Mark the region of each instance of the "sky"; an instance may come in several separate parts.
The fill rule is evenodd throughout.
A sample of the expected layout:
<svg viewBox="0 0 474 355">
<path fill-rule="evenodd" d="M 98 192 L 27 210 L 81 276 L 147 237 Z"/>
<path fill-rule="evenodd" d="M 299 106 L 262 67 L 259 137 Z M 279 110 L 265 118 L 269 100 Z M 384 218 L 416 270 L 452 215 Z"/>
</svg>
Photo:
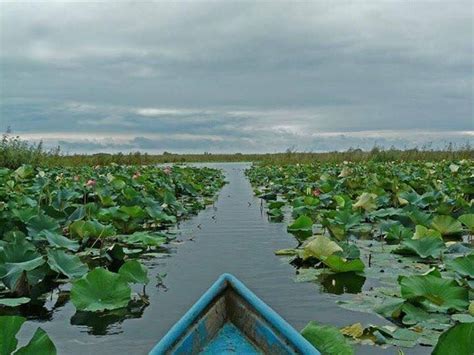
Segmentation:
<svg viewBox="0 0 474 355">
<path fill-rule="evenodd" d="M 13 133 L 32 141 L 43 140 L 46 146 L 60 145 L 65 153 L 127 152 L 132 151 L 192 153 L 279 152 L 289 149 L 301 151 L 328 151 L 355 148 L 369 149 L 374 146 L 406 148 L 418 147 L 439 148 L 451 142 L 458 146 L 474 142 L 474 91 L 473 32 L 474 6 L 472 1 L 383 1 L 241 2 L 230 1 L 144 2 L 4 2 L 0 2 L 0 131 L 10 127 Z"/>
</svg>

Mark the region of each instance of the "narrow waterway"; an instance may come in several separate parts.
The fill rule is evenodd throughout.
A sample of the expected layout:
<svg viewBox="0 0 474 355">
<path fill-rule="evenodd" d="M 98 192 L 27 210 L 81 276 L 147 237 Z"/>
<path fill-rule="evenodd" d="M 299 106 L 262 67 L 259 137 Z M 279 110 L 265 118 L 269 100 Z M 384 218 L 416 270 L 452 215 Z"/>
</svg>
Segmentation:
<svg viewBox="0 0 474 355">
<path fill-rule="evenodd" d="M 216 203 L 196 216 L 180 224 L 181 232 L 171 247 L 171 256 L 147 260 L 146 264 L 150 267 L 151 281 L 147 288 L 150 303 L 137 318 L 123 319 L 119 317 L 88 320 L 74 315 L 74 307 L 69 303 L 54 311 L 49 321 L 40 324 L 48 333 L 56 344 L 59 354 L 146 354 L 153 346 L 215 280 L 223 272 L 233 273 L 286 320 L 298 330 L 311 320 L 341 326 L 357 322 L 379 324 L 389 324 L 386 320 L 373 315 L 345 310 L 335 304 L 336 296 L 323 292 L 319 286 L 313 283 L 294 283 L 295 269 L 273 253 L 276 249 L 295 247 L 295 240 L 286 231 L 286 223 L 269 223 L 260 206 L 260 200 L 254 197 L 251 187 L 244 174 L 247 164 L 207 164 L 224 170 L 228 183 L 222 190 Z M 371 354 L 396 353 L 395 347 L 385 350 L 375 347 L 359 347 L 358 353 Z M 38 322 L 29 322 L 23 337 L 28 337 L 37 326 Z M 411 351 L 405 351 L 406 354 L 428 354 L 431 348 L 419 348 Z M 166 274 L 163 280 L 166 287 L 156 287 L 156 275 Z"/>
</svg>

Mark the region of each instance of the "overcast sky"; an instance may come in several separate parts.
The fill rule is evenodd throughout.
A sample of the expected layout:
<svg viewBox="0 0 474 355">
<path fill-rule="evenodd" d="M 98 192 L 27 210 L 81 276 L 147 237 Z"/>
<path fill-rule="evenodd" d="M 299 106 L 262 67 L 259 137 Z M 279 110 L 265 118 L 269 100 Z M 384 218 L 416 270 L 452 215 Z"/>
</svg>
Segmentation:
<svg viewBox="0 0 474 355">
<path fill-rule="evenodd" d="M 288 149 L 320 151 L 359 147 L 367 149 L 375 145 L 409 147 L 430 144 L 436 148 L 450 142 L 461 144 L 474 142 L 473 87 L 473 1 L 422 1 L 345 1 L 283 2 L 89 3 L 0 3 L 0 130 L 10 126 L 15 133 L 32 140 L 43 139 L 48 145 L 59 144 L 68 152 L 126 151 L 139 150 L 154 152 L 273 152 Z"/>
</svg>

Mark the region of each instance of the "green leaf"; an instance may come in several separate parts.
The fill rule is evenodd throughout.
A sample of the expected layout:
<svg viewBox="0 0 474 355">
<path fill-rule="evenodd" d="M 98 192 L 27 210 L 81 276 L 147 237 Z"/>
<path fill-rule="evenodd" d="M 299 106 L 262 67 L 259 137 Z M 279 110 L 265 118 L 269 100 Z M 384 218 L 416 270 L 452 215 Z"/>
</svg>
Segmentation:
<svg viewBox="0 0 474 355">
<path fill-rule="evenodd" d="M 74 282 L 71 291 L 71 301 L 78 310 L 89 311 L 99 311 L 116 309 L 126 307 L 131 298 L 131 290 L 126 280 L 120 275 L 106 270 L 102 268 L 96 268 L 91 271 L 83 278 Z"/>
<path fill-rule="evenodd" d="M 312 235 L 312 228 L 313 222 L 311 218 L 305 215 L 302 215 L 296 219 L 292 224 L 287 227 L 288 232 L 289 232 L 295 235 L 298 239 L 302 240 L 306 239 Z"/>
<path fill-rule="evenodd" d="M 424 299 L 435 305 L 447 310 L 451 309 L 462 310 L 466 310 L 469 304 L 468 290 L 457 285 L 456 281 L 451 279 L 444 279 L 431 274 L 426 275 L 406 276 L 399 276 L 399 283 L 401 287 L 401 294 L 403 298 L 413 301 L 419 301 Z"/>
<path fill-rule="evenodd" d="M 16 349 L 18 342 L 16 335 L 20 329 L 23 324 L 26 320 L 24 317 L 14 316 L 0 316 L 0 355 L 9 355 Z"/>
<path fill-rule="evenodd" d="M 344 259 L 340 256 L 334 254 L 327 257 L 322 260 L 325 265 L 329 267 L 332 271 L 337 273 L 346 272 L 362 272 L 365 267 L 364 263 L 359 259 L 347 260 Z"/>
<path fill-rule="evenodd" d="M 456 258 L 451 260 L 446 261 L 446 265 L 449 269 L 453 270 L 459 274 L 463 276 L 467 276 L 471 278 L 474 278 L 474 254 L 469 254 L 471 255 Z"/>
<path fill-rule="evenodd" d="M 148 271 L 146 267 L 136 260 L 131 260 L 124 263 L 119 269 L 118 273 L 124 277 L 124 279 L 131 283 L 149 284 L 149 279 L 147 275 Z"/>
<path fill-rule="evenodd" d="M 16 307 L 20 305 L 25 304 L 31 301 L 31 299 L 27 297 L 22 297 L 18 298 L 0 298 L 0 305 L 8 307 Z"/>
<path fill-rule="evenodd" d="M 455 234 L 462 232 L 463 228 L 461 222 L 460 222 L 452 217 L 447 215 L 438 215 L 434 217 L 431 223 L 431 226 L 438 231 L 444 236 Z"/>
<path fill-rule="evenodd" d="M 88 266 L 81 262 L 80 258 L 76 255 L 72 255 L 68 254 L 61 250 L 48 250 L 48 263 L 51 269 L 57 272 L 66 276 L 70 279 L 80 278 L 86 274 L 89 271 Z"/>
<path fill-rule="evenodd" d="M 45 230 L 53 232 L 59 231 L 60 227 L 56 220 L 42 213 L 41 213 L 28 220 L 27 225 L 28 235 L 33 238 L 37 236 L 41 232 Z"/>
<path fill-rule="evenodd" d="M 433 257 L 435 258 L 440 256 L 441 252 L 445 247 L 444 243 L 441 239 L 434 237 L 425 237 L 420 239 L 415 240 L 413 239 L 409 239 L 402 241 L 401 245 L 410 250 L 414 252 L 422 258 Z"/>
<path fill-rule="evenodd" d="M 82 220 L 79 220 L 74 222 L 69 226 L 69 230 L 72 236 L 81 238 L 81 239 L 90 237 L 95 238 L 104 238 L 110 236 L 115 235 L 115 229 L 110 225 L 104 225 L 99 222 L 95 220 L 86 221 Z"/>
<path fill-rule="evenodd" d="M 44 330 L 38 327 L 32 338 L 27 345 L 17 350 L 14 355 L 27 355 L 31 354 L 40 355 L 54 355 L 57 353 L 56 348 L 54 344 Z"/>
<path fill-rule="evenodd" d="M 415 234 L 414 234 L 412 239 L 420 239 L 428 237 L 430 237 L 442 239 L 442 236 L 440 232 L 436 230 L 426 228 L 426 227 L 421 225 L 417 225 L 415 228 Z"/>
<path fill-rule="evenodd" d="M 440 337 L 437 344 L 432 353 L 434 355 L 444 355 L 448 354 L 465 355 L 472 355 L 474 347 L 474 323 L 461 323 L 455 325 L 443 333 Z"/>
<path fill-rule="evenodd" d="M 124 213 L 130 217 L 136 219 L 140 219 L 145 217 L 145 211 L 139 206 L 121 206 L 118 210 Z"/>
<path fill-rule="evenodd" d="M 0 278 L 2 281 L 10 290 L 14 291 L 20 286 L 19 282 L 22 277 L 26 277 L 26 280 L 33 282 L 28 273 L 44 264 L 45 262 L 44 258 L 36 250 L 35 246 L 27 241 L 23 238 L 17 237 L 11 242 L 4 246 L 0 251 Z"/>
<path fill-rule="evenodd" d="M 137 245 L 145 247 L 157 247 L 167 242 L 167 238 L 165 235 L 158 233 L 136 232 L 130 235 L 119 235 L 118 237 L 121 242 L 128 244 Z"/>
<path fill-rule="evenodd" d="M 474 233 L 474 214 L 464 214 L 457 219 L 469 229 L 470 233 Z"/>
<path fill-rule="evenodd" d="M 47 230 L 44 230 L 38 235 L 46 238 L 48 242 L 52 247 L 61 248 L 67 249 L 71 251 L 77 251 L 79 248 L 79 244 L 75 241 L 69 239 L 57 233 L 52 232 Z"/>
<path fill-rule="evenodd" d="M 322 235 L 318 235 L 304 246 L 302 256 L 304 260 L 311 257 L 315 257 L 320 260 L 333 254 L 339 251 L 344 251 L 338 244 L 331 240 L 327 237 Z"/>
<path fill-rule="evenodd" d="M 307 340 L 318 350 L 324 355 L 351 355 L 355 353 L 349 343 L 339 329 L 335 327 L 326 325 L 321 325 L 313 321 L 307 324 L 301 332 L 302 336 Z"/>
</svg>

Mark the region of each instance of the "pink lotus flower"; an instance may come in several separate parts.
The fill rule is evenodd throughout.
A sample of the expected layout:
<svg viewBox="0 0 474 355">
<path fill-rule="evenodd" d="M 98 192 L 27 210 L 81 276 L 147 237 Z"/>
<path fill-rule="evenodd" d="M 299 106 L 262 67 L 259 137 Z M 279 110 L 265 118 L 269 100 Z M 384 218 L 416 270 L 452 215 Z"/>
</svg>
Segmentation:
<svg viewBox="0 0 474 355">
<path fill-rule="evenodd" d="M 317 197 L 318 196 L 321 194 L 321 190 L 318 188 L 317 188 L 312 191 L 312 195 Z"/>
<path fill-rule="evenodd" d="M 132 179 L 138 179 L 141 175 L 141 173 L 137 171 L 138 172 L 134 172 L 136 173 L 132 176 Z"/>
<path fill-rule="evenodd" d="M 171 174 L 172 170 L 172 168 L 168 166 L 169 167 L 165 167 L 163 170 L 164 173 L 168 175 Z"/>
<path fill-rule="evenodd" d="M 91 186 L 95 186 L 96 184 L 96 180 L 92 179 L 89 179 L 86 184 L 87 187 Z"/>
</svg>

